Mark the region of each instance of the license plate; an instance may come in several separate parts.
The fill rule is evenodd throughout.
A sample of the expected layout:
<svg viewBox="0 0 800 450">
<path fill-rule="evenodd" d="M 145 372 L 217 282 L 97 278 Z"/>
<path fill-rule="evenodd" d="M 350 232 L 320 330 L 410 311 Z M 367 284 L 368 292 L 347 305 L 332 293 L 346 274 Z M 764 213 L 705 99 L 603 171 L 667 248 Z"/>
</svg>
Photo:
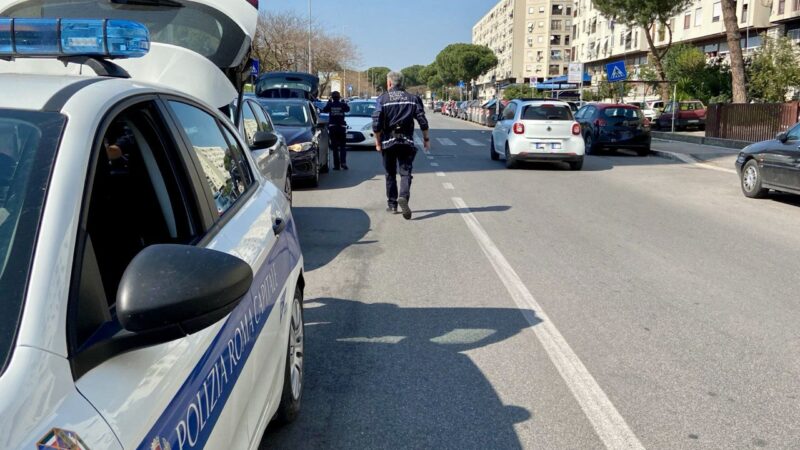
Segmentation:
<svg viewBox="0 0 800 450">
<path fill-rule="evenodd" d="M 551 145 L 551 149 L 554 150 L 561 150 L 562 148 L 562 144 L 560 143 L 552 143 Z"/>
<path fill-rule="evenodd" d="M 562 144 L 560 143 L 535 143 L 534 146 L 536 150 L 540 150 L 544 151 L 549 150 L 561 150 L 562 148 Z"/>
<path fill-rule="evenodd" d="M 699 123 L 699 120 L 688 120 L 688 123 Z"/>
<path fill-rule="evenodd" d="M 346 136 L 347 139 L 351 139 L 354 138 L 354 134 L 352 133 L 347 133 Z"/>
</svg>

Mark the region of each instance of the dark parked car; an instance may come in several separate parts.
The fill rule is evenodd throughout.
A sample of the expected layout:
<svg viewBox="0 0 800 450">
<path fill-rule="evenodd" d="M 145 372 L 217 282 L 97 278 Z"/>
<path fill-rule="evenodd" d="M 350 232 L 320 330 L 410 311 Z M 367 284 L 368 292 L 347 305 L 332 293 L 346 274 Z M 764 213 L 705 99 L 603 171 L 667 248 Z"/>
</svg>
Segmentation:
<svg viewBox="0 0 800 450">
<path fill-rule="evenodd" d="M 745 196 L 752 198 L 764 198 L 770 189 L 797 194 L 800 194 L 800 123 L 787 132 L 778 134 L 775 139 L 755 143 L 742 150 L 738 156 L 736 163 L 736 168 L 740 177 L 742 190 Z"/>
<path fill-rule="evenodd" d="M 283 135 L 290 152 L 293 170 L 292 180 L 309 180 L 313 186 L 318 186 L 320 174 L 329 172 L 329 140 L 326 127 L 327 121 L 320 118 L 317 108 L 314 103 L 317 99 L 319 84 L 318 77 L 305 73 L 295 72 L 273 72 L 260 75 L 256 82 L 255 91 L 257 100 L 268 112 L 277 131 Z"/>
<path fill-rule="evenodd" d="M 580 109 L 575 116 L 576 121 L 581 124 L 582 132 L 585 143 L 586 154 L 590 154 L 598 151 L 603 148 L 623 148 L 634 149 L 641 156 L 645 156 L 650 152 L 651 138 L 649 123 L 644 117 L 640 109 L 636 106 L 624 104 L 607 104 L 599 103 L 587 105 Z"/>
<path fill-rule="evenodd" d="M 707 109 L 703 103 L 697 100 L 683 101 L 676 103 L 672 102 L 667 104 L 662 114 L 658 117 L 657 121 L 658 129 L 671 130 L 673 121 L 673 112 L 677 111 L 674 122 L 676 130 L 690 128 L 705 129 Z"/>
</svg>

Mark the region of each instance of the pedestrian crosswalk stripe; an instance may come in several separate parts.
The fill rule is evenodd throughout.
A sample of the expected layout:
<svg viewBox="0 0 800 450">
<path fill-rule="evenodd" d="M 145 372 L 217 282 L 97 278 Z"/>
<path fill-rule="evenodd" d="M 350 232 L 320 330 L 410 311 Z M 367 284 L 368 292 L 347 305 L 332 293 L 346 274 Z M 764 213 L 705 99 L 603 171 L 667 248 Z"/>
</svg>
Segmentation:
<svg viewBox="0 0 800 450">
<path fill-rule="evenodd" d="M 452 183 L 442 183 L 444 189 L 449 190 L 454 190 L 454 187 Z"/>
<path fill-rule="evenodd" d="M 472 146 L 480 147 L 484 147 L 482 146 L 486 145 L 474 139 L 466 138 L 461 139 L 468 144 Z"/>
<path fill-rule="evenodd" d="M 437 167 L 440 165 L 437 163 L 433 162 L 429 164 L 433 167 Z"/>
<path fill-rule="evenodd" d="M 441 145 L 450 146 L 454 146 L 456 145 L 455 142 L 448 138 L 437 138 L 437 140 Z"/>
</svg>

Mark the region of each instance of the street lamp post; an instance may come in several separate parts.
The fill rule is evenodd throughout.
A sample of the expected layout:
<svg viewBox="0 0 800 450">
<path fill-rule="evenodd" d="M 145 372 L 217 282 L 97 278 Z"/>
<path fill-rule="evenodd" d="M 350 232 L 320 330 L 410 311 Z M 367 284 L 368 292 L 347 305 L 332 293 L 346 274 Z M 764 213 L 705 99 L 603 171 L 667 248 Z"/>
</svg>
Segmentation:
<svg viewBox="0 0 800 450">
<path fill-rule="evenodd" d="M 311 0 L 308 0 L 308 73 L 312 74 L 312 54 L 311 43 L 312 39 L 311 4 Z"/>
</svg>

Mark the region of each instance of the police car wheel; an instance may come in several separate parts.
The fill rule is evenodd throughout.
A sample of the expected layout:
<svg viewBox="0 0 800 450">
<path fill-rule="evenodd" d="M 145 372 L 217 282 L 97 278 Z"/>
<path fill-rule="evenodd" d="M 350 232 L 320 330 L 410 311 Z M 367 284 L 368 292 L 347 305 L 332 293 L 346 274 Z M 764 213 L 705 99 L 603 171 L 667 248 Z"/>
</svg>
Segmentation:
<svg viewBox="0 0 800 450">
<path fill-rule="evenodd" d="M 301 405 L 303 385 L 304 365 L 304 333 L 303 302 L 302 293 L 298 287 L 295 293 L 291 308 L 291 319 L 282 393 L 281 400 L 275 419 L 284 424 L 293 422 L 299 414 Z"/>
<path fill-rule="evenodd" d="M 284 190 L 286 196 L 288 200 L 290 205 L 292 204 L 292 197 L 293 193 L 292 190 L 291 173 L 287 172 Z"/>
<path fill-rule="evenodd" d="M 510 154 L 510 149 L 508 145 L 509 144 L 506 144 L 505 149 L 505 162 L 506 168 L 510 169 L 514 169 L 518 167 L 518 165 L 517 161 L 513 159 L 513 158 Z"/>
<path fill-rule="evenodd" d="M 496 153 L 495 145 L 493 137 L 491 138 L 490 147 L 490 154 L 491 160 L 495 161 L 499 160 L 499 156 L 497 152 Z"/>
</svg>

